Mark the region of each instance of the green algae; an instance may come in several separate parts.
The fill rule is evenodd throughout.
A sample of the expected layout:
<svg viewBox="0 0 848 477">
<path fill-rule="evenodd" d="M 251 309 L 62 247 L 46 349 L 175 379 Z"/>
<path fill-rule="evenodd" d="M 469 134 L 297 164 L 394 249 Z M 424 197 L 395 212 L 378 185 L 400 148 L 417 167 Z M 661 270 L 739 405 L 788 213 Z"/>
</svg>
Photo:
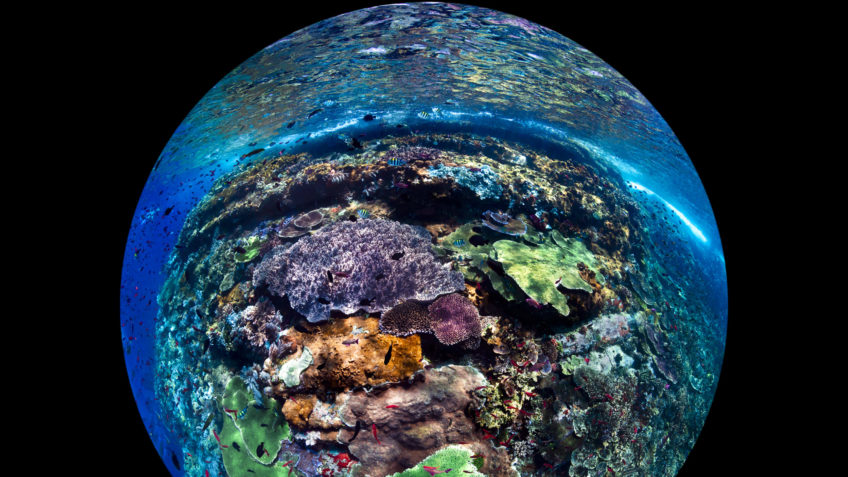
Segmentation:
<svg viewBox="0 0 848 477">
<path fill-rule="evenodd" d="M 221 401 L 222 411 L 225 416 L 223 426 L 219 434 L 221 444 L 228 446 L 221 449 L 225 468 L 229 476 L 244 475 L 249 469 L 258 477 L 275 477 L 287 475 L 289 470 L 275 463 L 283 440 L 291 440 L 291 430 L 279 411 L 277 402 L 272 398 L 266 398 L 264 403 L 257 403 L 241 377 L 233 377 L 228 383 Z M 257 455 L 260 445 L 267 451 Z"/>
<path fill-rule="evenodd" d="M 561 371 L 565 375 L 569 375 L 573 374 L 576 369 L 580 366 L 585 364 L 585 359 L 579 357 L 575 355 L 573 355 L 560 362 Z"/>
<path fill-rule="evenodd" d="M 465 475 L 472 477 L 483 477 L 486 475 L 479 472 L 477 467 L 471 460 L 471 451 L 463 447 L 455 446 L 449 446 L 438 451 L 429 456 L 413 467 L 403 471 L 391 475 L 390 477 L 431 477 L 430 473 L 423 469 L 423 466 L 435 467 L 439 470 L 443 470 L 452 469 L 450 474 Z"/>
<path fill-rule="evenodd" d="M 245 249 L 245 253 L 241 253 L 237 252 L 234 254 L 236 262 L 245 263 L 251 261 L 258 256 L 259 253 L 262 246 L 265 242 L 260 236 L 251 236 L 246 241 L 245 245 L 241 248 Z"/>
<path fill-rule="evenodd" d="M 287 387 L 293 387 L 300 384 L 300 374 L 313 363 L 313 359 L 312 354 L 308 348 L 304 346 L 300 356 L 287 360 L 280 368 L 279 375 Z"/>
<path fill-rule="evenodd" d="M 598 263 L 593 255 L 579 239 L 563 237 L 558 231 L 552 230 L 548 238 L 534 246 L 511 240 L 496 241 L 493 245 L 498 261 L 503 265 L 505 273 L 514 280 L 528 296 L 541 304 L 550 304 L 564 316 L 570 314 L 566 296 L 558 290 L 557 280 L 562 288 L 572 290 L 579 290 L 589 293 L 593 291 L 590 285 L 581 278 L 578 267 L 579 262 L 585 264 L 594 274 L 599 283 L 603 283 L 603 278 L 597 270 Z"/>
</svg>

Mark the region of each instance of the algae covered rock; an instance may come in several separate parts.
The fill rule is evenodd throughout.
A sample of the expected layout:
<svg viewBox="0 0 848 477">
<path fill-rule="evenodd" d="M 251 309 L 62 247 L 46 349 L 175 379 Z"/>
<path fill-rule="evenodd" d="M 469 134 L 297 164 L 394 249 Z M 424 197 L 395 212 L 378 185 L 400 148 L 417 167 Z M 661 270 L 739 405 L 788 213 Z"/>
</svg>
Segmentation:
<svg viewBox="0 0 848 477">
<path fill-rule="evenodd" d="M 502 240 L 494 243 L 493 247 L 497 255 L 497 261 L 503 265 L 505 273 L 515 281 L 528 296 L 541 304 L 550 304 L 565 317 L 570 313 L 566 295 L 559 291 L 558 287 L 590 293 L 594 290 L 581 276 L 578 264 L 583 264 L 595 274 L 596 279 L 601 283 L 602 277 L 597 271 L 597 261 L 594 256 L 579 239 L 564 237 L 554 230 L 545 241 L 535 246 L 531 246 L 511 240 Z"/>
</svg>

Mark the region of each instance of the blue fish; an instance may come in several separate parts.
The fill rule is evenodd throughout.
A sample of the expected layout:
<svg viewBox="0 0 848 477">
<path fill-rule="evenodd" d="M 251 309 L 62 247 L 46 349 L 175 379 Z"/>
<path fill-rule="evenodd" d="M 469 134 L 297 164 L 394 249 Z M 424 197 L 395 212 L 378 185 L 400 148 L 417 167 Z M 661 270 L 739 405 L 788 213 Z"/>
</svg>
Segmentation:
<svg viewBox="0 0 848 477">
<path fill-rule="evenodd" d="M 453 241 L 453 245 L 457 247 L 463 247 L 465 243 L 464 240 L 460 239 Z"/>
<path fill-rule="evenodd" d="M 357 212 L 357 214 L 360 218 L 365 219 L 369 216 L 369 211 L 364 209 L 359 209 Z"/>
<path fill-rule="evenodd" d="M 245 406 L 238 414 L 238 418 L 241 419 L 245 416 L 249 406 Z"/>
<path fill-rule="evenodd" d="M 399 158 L 392 158 L 388 160 L 388 164 L 391 166 L 401 166 L 406 164 L 406 161 L 403 160 Z"/>
</svg>

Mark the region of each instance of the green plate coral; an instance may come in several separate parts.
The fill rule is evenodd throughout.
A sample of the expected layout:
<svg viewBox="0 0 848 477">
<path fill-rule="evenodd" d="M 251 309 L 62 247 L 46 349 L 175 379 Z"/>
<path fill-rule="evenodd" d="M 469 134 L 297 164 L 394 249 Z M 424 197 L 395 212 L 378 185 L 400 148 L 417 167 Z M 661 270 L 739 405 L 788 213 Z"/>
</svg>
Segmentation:
<svg viewBox="0 0 848 477">
<path fill-rule="evenodd" d="M 488 263 L 489 257 L 493 249 L 493 245 L 485 244 L 477 246 L 472 244 L 470 238 L 478 233 L 472 229 L 476 226 L 480 226 L 478 222 L 473 222 L 462 225 L 453 232 L 439 240 L 438 246 L 434 247 L 437 254 L 442 256 L 451 255 L 456 261 L 459 270 L 468 281 L 481 282 L 488 276 L 494 289 L 506 299 L 512 301 L 521 299 L 520 288 L 508 277 L 503 277 L 493 270 Z M 484 234 L 488 233 L 484 230 Z"/>
<path fill-rule="evenodd" d="M 389 477 L 431 477 L 431 474 L 424 469 L 423 466 L 435 467 L 439 471 L 451 469 L 450 475 L 462 475 L 472 477 L 483 477 L 486 475 L 479 472 L 477 468 L 472 462 L 470 458 L 472 454 L 471 451 L 463 447 L 455 446 L 450 446 L 436 452 L 429 456 L 413 467 L 398 473 L 393 474 Z"/>
<path fill-rule="evenodd" d="M 569 314 L 566 295 L 557 290 L 557 281 L 560 280 L 559 285 L 567 289 L 584 291 L 588 293 L 592 292 L 591 286 L 581 278 L 577 265 L 582 263 L 595 273 L 596 279 L 602 283 L 603 279 L 597 269 L 597 262 L 594 256 L 579 239 L 563 237 L 558 231 L 552 230 L 548 238 L 536 246 L 530 246 L 520 242 L 509 240 L 496 241 L 493 245 L 497 260 L 503 265 L 506 274 L 514 280 L 528 296 L 542 304 L 550 304 L 564 316 Z"/>
<path fill-rule="evenodd" d="M 275 460 L 281 448 L 282 439 L 291 439 L 291 432 L 288 424 L 279 413 L 277 401 L 268 397 L 264 403 L 257 403 L 241 377 L 233 377 L 228 383 L 221 401 L 224 423 L 219 435 L 221 444 L 229 447 L 221 447 L 225 467 L 229 476 L 244 475 L 250 469 L 255 475 L 272 477 L 288 475 L 288 469 L 275 464 Z"/>
</svg>

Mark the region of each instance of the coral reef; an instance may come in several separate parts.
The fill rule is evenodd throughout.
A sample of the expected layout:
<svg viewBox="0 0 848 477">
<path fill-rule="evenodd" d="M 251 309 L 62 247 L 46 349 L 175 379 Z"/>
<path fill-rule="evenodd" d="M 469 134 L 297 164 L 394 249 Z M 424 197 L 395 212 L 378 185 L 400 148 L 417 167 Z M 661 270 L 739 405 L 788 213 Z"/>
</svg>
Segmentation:
<svg viewBox="0 0 848 477">
<path fill-rule="evenodd" d="M 492 168 L 487 165 L 480 167 L 455 167 L 440 164 L 430 168 L 429 173 L 430 177 L 444 178 L 448 177 L 453 179 L 459 185 L 465 187 L 471 190 L 481 199 L 496 199 L 501 196 L 503 189 L 499 183 L 499 176 Z"/>
<path fill-rule="evenodd" d="M 236 249 L 235 254 L 234 252 L 235 261 L 242 263 L 249 262 L 258 256 L 261 248 L 265 241 L 260 236 L 252 236 L 247 239 L 242 247 Z"/>
<path fill-rule="evenodd" d="M 469 392 L 486 383 L 485 377 L 472 367 L 452 365 L 424 371 L 422 379 L 407 387 L 392 387 L 377 393 L 358 391 L 352 394 L 339 412 L 348 428 L 340 430 L 339 441 L 349 443 L 350 452 L 360 460 L 361 468 L 353 474 L 387 475 L 413 467 L 432 454 L 450 444 L 461 442 L 471 443 L 474 452 L 493 458 L 504 449 L 491 448 L 466 414 L 465 410 L 470 402 Z M 362 431 L 351 441 L 357 421 Z"/>
<path fill-rule="evenodd" d="M 510 240 L 502 240 L 494 243 L 493 247 L 497 254 L 497 260 L 502 264 L 507 275 L 514 279 L 526 294 L 540 304 L 550 304 L 565 317 L 570 313 L 566 295 L 558 290 L 559 286 L 568 290 L 577 290 L 592 294 L 593 289 L 581 276 L 579 264 L 583 264 L 591 270 L 595 277 L 601 278 L 595 269 L 597 263 L 592 253 L 577 239 L 563 237 L 556 231 L 552 231 L 547 240 L 533 247 Z"/>
<path fill-rule="evenodd" d="M 527 233 L 527 227 L 525 222 L 519 219 L 513 218 L 506 214 L 500 213 L 496 213 L 488 210 L 483 213 L 483 224 L 490 229 L 503 234 L 514 236 L 521 236 Z"/>
<path fill-rule="evenodd" d="M 370 312 L 384 311 L 407 299 L 431 300 L 442 294 L 463 290 L 462 277 L 436 261 L 429 244 L 429 234 L 423 229 L 382 219 L 367 219 L 354 222 L 338 222 L 324 227 L 314 234 L 303 238 L 284 250 L 275 249 L 266 256 L 255 270 L 253 280 L 255 287 L 267 284 L 270 291 L 280 297 L 286 296 L 294 309 L 305 316 L 311 323 L 326 320 L 333 309 L 349 314 L 361 309 Z"/>
<path fill-rule="evenodd" d="M 397 337 L 381 333 L 378 326 L 379 319 L 355 316 L 346 319 L 312 325 L 312 332 L 301 332 L 291 328 L 285 331 L 280 341 L 297 343 L 299 347 L 309 351 L 310 360 L 308 365 L 288 382 L 273 384 L 274 394 L 287 395 L 319 392 L 324 390 L 341 391 L 363 386 L 374 386 L 406 380 L 422 367 L 420 338 L 416 335 L 405 337 Z M 270 360 L 266 360 L 264 370 L 274 376 L 277 365 Z M 282 377 L 285 364 L 275 373 Z M 391 352 L 387 363 L 387 356 L 391 347 Z M 294 362 L 294 357 L 286 363 Z M 299 376 L 298 382 L 293 381 Z M 302 357 L 298 362 L 304 362 Z"/>
</svg>

